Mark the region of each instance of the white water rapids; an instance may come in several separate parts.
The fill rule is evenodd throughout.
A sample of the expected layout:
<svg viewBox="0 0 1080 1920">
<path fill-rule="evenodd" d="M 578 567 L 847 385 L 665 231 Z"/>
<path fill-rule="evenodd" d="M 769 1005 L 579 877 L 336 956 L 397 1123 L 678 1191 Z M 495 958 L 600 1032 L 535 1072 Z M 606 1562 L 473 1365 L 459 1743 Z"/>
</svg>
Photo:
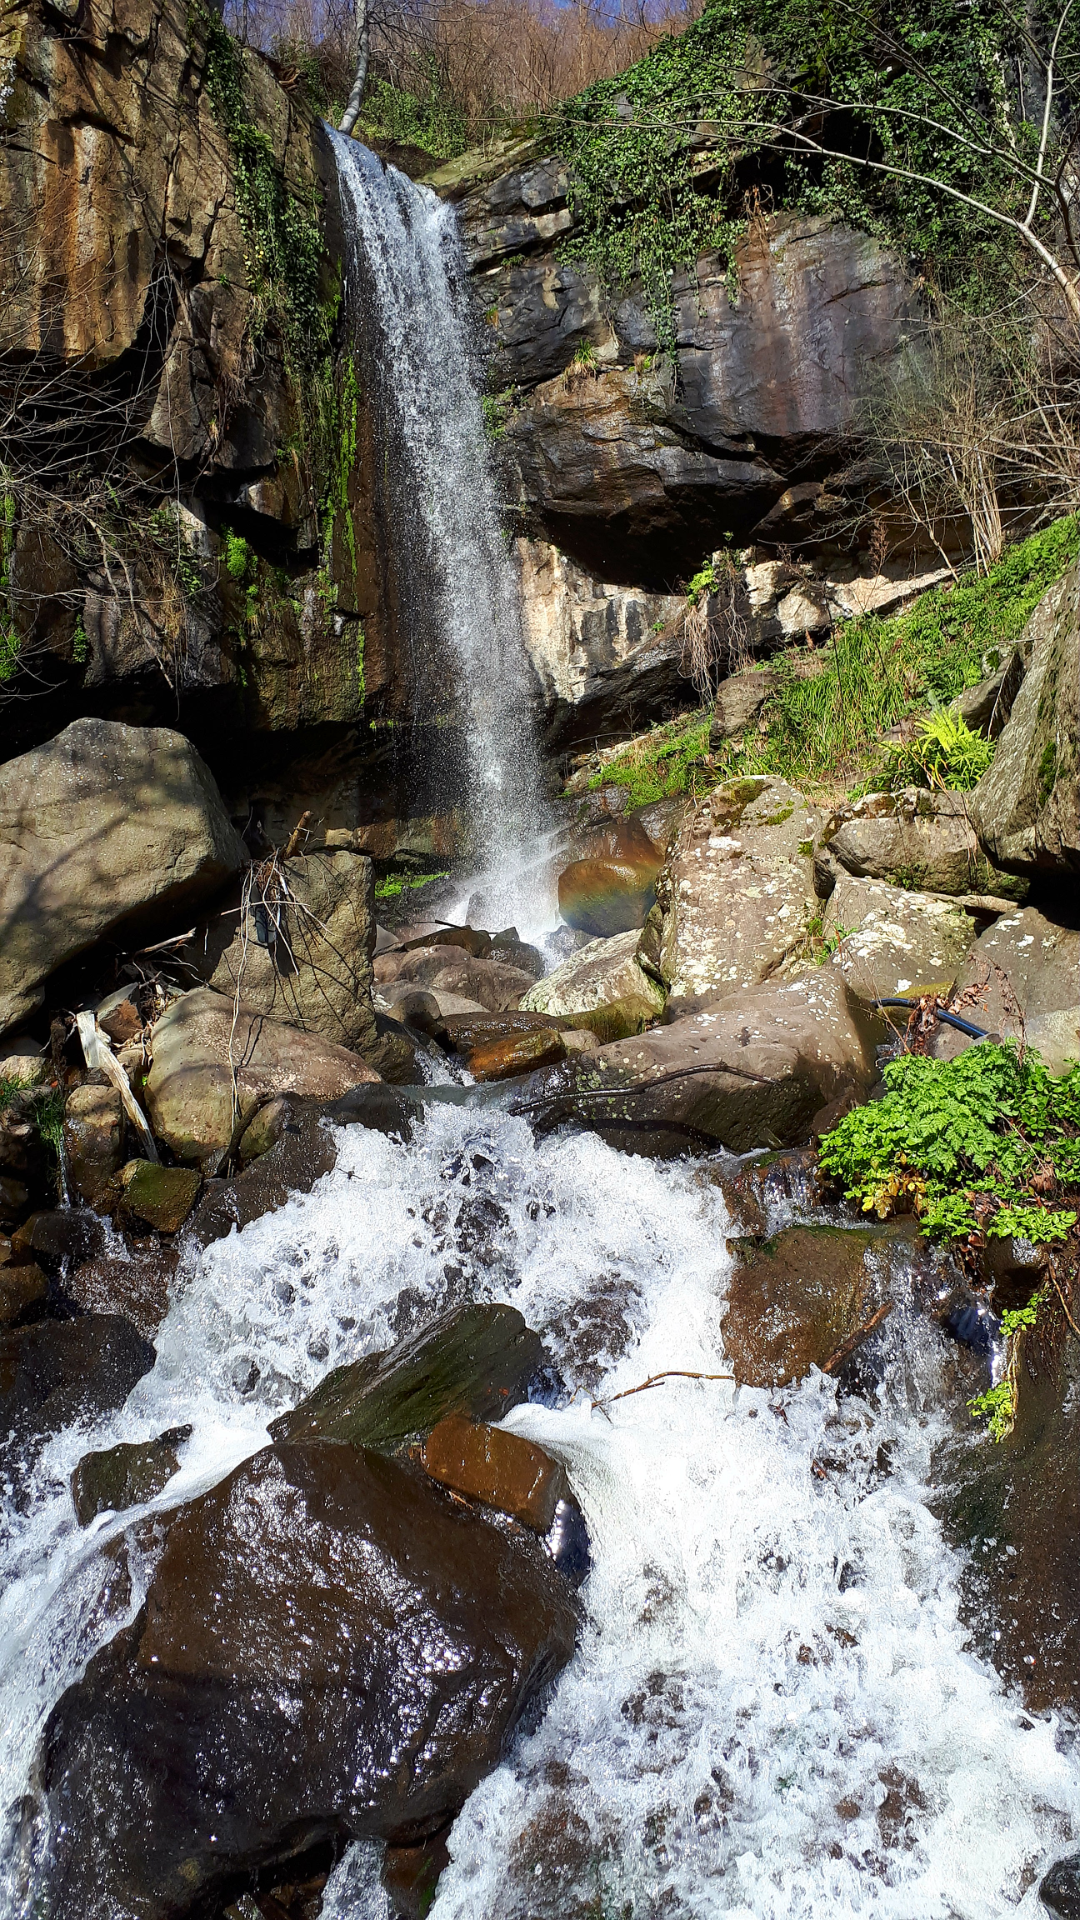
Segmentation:
<svg viewBox="0 0 1080 1920">
<path fill-rule="evenodd" d="M 309 1390 L 329 1367 L 377 1347 L 460 1299 L 510 1300 L 543 1333 L 565 1385 L 508 1420 L 564 1458 L 589 1522 L 593 1555 L 579 1647 L 541 1719 L 470 1799 L 455 1826 L 433 1920 L 847 1920 L 977 1920 L 1038 1913 L 1037 1877 L 1080 1830 L 1080 1775 L 1065 1728 L 1025 1713 L 966 1646 L 957 1608 L 958 1559 L 945 1547 L 924 1498 L 929 1459 L 946 1417 L 938 1409 L 944 1346 L 929 1325 L 896 1314 L 895 1364 L 880 1404 L 841 1399 L 822 1376 L 778 1393 L 678 1380 L 600 1408 L 593 1404 L 667 1367 L 723 1372 L 726 1206 L 697 1166 L 624 1157 L 589 1135 L 534 1141 L 522 1120 L 439 1103 L 406 1146 L 358 1127 L 341 1132 L 339 1164 L 311 1192 L 210 1248 L 193 1263 L 157 1339 L 158 1360 L 118 1416 L 52 1441 L 37 1472 L 32 1509 L 8 1524 L 0 1608 L 0 1802 L 10 1817 L 0 1913 L 31 1914 L 15 1895 L 17 1805 L 32 1785 L 35 1741 L 52 1702 L 141 1601 L 137 1566 L 130 1592 L 106 1546 L 127 1528 L 209 1484 L 264 1441 L 266 1422 Z M 192 1423 L 180 1475 L 150 1508 L 79 1531 L 65 1480 L 84 1450 Z M 338 1866 L 324 1900 L 323 1920 L 385 1920 L 372 1850 L 358 1847 Z"/>
</svg>

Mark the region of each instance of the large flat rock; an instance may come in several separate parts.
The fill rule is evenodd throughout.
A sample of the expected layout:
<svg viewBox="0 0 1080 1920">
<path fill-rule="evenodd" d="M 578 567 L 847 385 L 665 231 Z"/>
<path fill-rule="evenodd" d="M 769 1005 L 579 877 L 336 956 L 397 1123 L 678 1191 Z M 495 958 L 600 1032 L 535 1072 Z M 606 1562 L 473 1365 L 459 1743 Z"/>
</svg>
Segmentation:
<svg viewBox="0 0 1080 1920">
<path fill-rule="evenodd" d="M 606 1046 L 585 1062 L 569 1062 L 532 1076 L 515 1099 L 514 1108 L 543 1130 L 567 1121 L 590 1128 L 618 1146 L 644 1153 L 671 1154 L 703 1141 L 721 1144 L 735 1152 L 798 1143 L 808 1137 L 814 1116 L 837 1103 L 866 1093 L 874 1077 L 872 1034 L 851 1001 L 841 973 L 825 967 L 781 984 L 771 983 L 714 1000 L 676 1022 Z"/>
<path fill-rule="evenodd" d="M 831 965 L 841 972 L 851 992 L 868 1005 L 881 998 L 934 991 L 947 994 L 977 933 L 972 916 L 950 900 L 842 873 L 828 902 L 825 923 L 826 936 L 837 943 Z"/>
<path fill-rule="evenodd" d="M 76 720 L 54 739 L 0 767 L 0 1032 L 42 1004 L 44 982 L 52 971 L 123 925 L 163 921 L 207 897 L 240 867 L 243 850 L 208 768 L 188 741 L 172 730 L 138 728 L 92 718 Z"/>
<path fill-rule="evenodd" d="M 684 826 L 658 895 L 675 917 L 674 1002 L 705 993 L 731 993 L 761 983 L 804 951 L 809 923 L 818 910 L 813 884 L 813 848 L 820 826 L 818 813 L 796 790 L 781 781 L 758 775 L 718 787 Z"/>
</svg>

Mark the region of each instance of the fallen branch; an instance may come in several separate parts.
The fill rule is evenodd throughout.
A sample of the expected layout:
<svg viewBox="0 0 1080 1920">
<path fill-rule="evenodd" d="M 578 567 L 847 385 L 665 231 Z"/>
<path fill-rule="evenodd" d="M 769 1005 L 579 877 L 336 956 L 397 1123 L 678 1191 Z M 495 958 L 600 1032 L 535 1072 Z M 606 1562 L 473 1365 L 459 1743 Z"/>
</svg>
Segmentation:
<svg viewBox="0 0 1080 1920">
<path fill-rule="evenodd" d="M 870 1335 L 893 1311 L 895 1304 L 894 1300 L 888 1300 L 879 1307 L 866 1323 L 849 1336 L 821 1367 L 822 1374 L 832 1375 Z"/>
<path fill-rule="evenodd" d="M 673 1377 L 707 1381 L 725 1381 L 735 1383 L 736 1376 L 729 1373 L 711 1373 L 674 1369 L 669 1369 L 652 1376 L 631 1389 L 624 1390 L 596 1404 L 602 1406 L 610 1405 L 621 1399 L 643 1392 Z"/>
<path fill-rule="evenodd" d="M 142 1140 L 146 1158 L 156 1164 L 159 1160 L 156 1144 L 144 1114 L 135 1098 L 126 1072 L 112 1051 L 107 1039 L 97 1024 L 95 1014 L 91 1011 L 76 1013 L 75 1020 L 86 1064 L 89 1071 L 101 1070 L 120 1095 L 126 1113 Z"/>
</svg>

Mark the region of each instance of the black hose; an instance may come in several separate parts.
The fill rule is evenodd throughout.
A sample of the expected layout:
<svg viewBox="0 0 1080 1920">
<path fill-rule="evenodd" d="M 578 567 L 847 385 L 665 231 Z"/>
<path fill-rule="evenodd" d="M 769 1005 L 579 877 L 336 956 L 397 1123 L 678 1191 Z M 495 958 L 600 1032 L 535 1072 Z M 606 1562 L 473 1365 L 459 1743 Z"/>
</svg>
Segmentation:
<svg viewBox="0 0 1080 1920">
<path fill-rule="evenodd" d="M 938 1019 L 973 1037 L 980 1038 L 988 1037 L 988 1032 L 952 1013 L 940 1008 L 935 1011 Z M 904 1006 L 910 1012 L 914 1010 L 918 1003 L 902 997 L 893 997 L 884 999 L 877 999 L 872 1004 L 877 1008 Z"/>
</svg>

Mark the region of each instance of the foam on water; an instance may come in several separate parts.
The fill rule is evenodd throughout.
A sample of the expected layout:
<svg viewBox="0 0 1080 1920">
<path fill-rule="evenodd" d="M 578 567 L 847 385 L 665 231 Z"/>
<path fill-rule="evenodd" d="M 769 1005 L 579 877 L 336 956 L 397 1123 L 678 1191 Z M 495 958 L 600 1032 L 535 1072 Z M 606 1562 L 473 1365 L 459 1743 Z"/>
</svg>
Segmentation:
<svg viewBox="0 0 1080 1920">
<path fill-rule="evenodd" d="M 842 1400 L 822 1377 L 775 1395 L 716 1382 L 673 1381 L 617 1401 L 612 1396 L 667 1368 L 722 1372 L 726 1218 L 721 1195 L 691 1166 L 630 1159 L 585 1136 L 534 1143 L 524 1124 L 496 1112 L 435 1105 L 409 1147 L 357 1128 L 342 1133 L 339 1163 L 311 1194 L 206 1250 L 160 1331 L 157 1364 L 114 1419 L 52 1441 L 36 1474 L 36 1498 L 5 1543 L 7 1590 L 0 1605 L 0 1791 L 9 1810 L 27 1788 L 38 1729 L 61 1690 L 140 1603 L 152 1538 L 126 1570 L 100 1548 L 130 1529 L 133 1515 L 77 1530 L 64 1479 L 84 1449 L 192 1423 L 181 1474 L 152 1506 L 161 1509 L 214 1480 L 262 1442 L 267 1421 L 341 1361 L 386 1343 L 460 1299 L 510 1299 L 545 1336 L 564 1383 L 508 1420 L 565 1459 L 590 1524 L 594 1557 L 579 1648 L 540 1722 L 471 1798 L 455 1825 L 434 1920 L 643 1920 L 644 1916 L 778 1920 L 869 1915 L 889 1920 L 976 1920 L 1038 1913 L 1037 1876 L 1080 1829 L 1080 1773 L 1054 1720 L 1029 1718 L 965 1647 L 955 1588 L 959 1569 L 924 1501 L 931 1454 L 944 1426 L 936 1334 L 897 1313 L 894 1367 L 881 1405 Z M 324 1920 L 386 1920 L 372 1849 L 359 1847 L 338 1866 L 324 1902 Z"/>
</svg>

